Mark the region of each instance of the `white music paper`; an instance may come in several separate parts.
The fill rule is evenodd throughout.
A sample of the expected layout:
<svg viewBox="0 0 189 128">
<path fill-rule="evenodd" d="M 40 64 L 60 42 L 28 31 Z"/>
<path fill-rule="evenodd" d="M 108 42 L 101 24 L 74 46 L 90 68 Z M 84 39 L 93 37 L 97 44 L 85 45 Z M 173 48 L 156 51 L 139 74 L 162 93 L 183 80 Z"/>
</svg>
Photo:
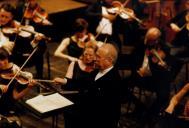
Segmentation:
<svg viewBox="0 0 189 128">
<path fill-rule="evenodd" d="M 39 95 L 33 98 L 27 100 L 26 103 L 29 105 L 33 108 L 40 112 L 40 113 L 44 113 L 49 111 L 61 108 L 74 104 L 74 103 L 61 95 L 57 93 L 53 93 L 55 94 L 47 95 L 48 96 Z"/>
</svg>

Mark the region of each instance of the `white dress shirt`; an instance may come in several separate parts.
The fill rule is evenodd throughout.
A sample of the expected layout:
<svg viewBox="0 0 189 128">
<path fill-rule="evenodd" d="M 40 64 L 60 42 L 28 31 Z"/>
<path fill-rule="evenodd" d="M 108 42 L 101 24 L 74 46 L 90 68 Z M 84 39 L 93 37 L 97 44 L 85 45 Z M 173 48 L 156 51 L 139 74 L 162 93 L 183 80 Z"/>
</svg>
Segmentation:
<svg viewBox="0 0 189 128">
<path fill-rule="evenodd" d="M 106 69 L 102 71 L 99 71 L 95 78 L 95 81 L 102 77 L 103 76 L 110 71 L 113 67 L 112 65 L 111 67 Z"/>
</svg>

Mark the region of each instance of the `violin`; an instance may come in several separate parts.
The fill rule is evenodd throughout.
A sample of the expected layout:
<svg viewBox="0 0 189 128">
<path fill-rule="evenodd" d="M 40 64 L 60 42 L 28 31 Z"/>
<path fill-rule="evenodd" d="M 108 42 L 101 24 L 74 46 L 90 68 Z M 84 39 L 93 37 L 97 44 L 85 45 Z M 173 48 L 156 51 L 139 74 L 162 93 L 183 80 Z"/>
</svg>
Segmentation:
<svg viewBox="0 0 189 128">
<path fill-rule="evenodd" d="M 165 68 L 167 68 L 168 67 L 165 61 L 164 60 L 166 56 L 165 52 L 159 49 L 157 50 L 153 49 L 150 51 L 152 55 L 152 62 L 156 63 L 161 66 Z"/>
<path fill-rule="evenodd" d="M 126 19 L 131 20 L 133 19 L 140 23 L 142 23 L 142 21 L 138 18 L 135 16 L 134 10 L 130 9 L 131 8 L 126 8 L 124 7 L 128 1 L 126 1 L 123 5 L 121 2 L 117 1 L 113 1 L 112 4 L 113 7 L 106 10 L 111 14 L 114 14 L 119 15 L 122 19 Z"/>
<path fill-rule="evenodd" d="M 112 14 L 116 14 L 117 15 L 118 14 L 121 18 L 126 19 L 130 19 L 133 15 L 134 17 L 134 11 L 133 10 L 128 8 L 124 8 L 124 6 L 121 2 L 117 1 L 113 1 L 112 4 L 113 7 L 108 9 L 107 8 L 108 13 Z"/>
<path fill-rule="evenodd" d="M 26 38 L 31 37 L 32 34 L 36 35 L 37 34 L 41 36 L 43 40 L 44 39 L 47 40 L 51 40 L 51 38 L 47 37 L 43 34 L 35 31 L 33 26 L 29 25 L 24 25 L 26 26 L 20 25 L 14 28 L 8 27 L 6 27 L 2 28 L 2 32 L 6 34 L 9 34 L 18 33 L 19 36 Z"/>
<path fill-rule="evenodd" d="M 18 33 L 19 36 L 26 38 L 31 36 L 32 34 L 32 33 L 24 31 L 24 30 L 33 31 L 34 31 L 34 27 L 29 25 L 24 26 L 20 25 L 19 25 L 15 27 L 4 27 L 2 28 L 2 32 L 5 34 L 11 34 Z"/>
<path fill-rule="evenodd" d="M 36 23 L 46 25 L 52 25 L 52 24 L 48 19 L 47 21 L 48 14 L 45 10 L 40 7 L 39 4 L 35 4 L 34 6 L 31 6 L 30 2 L 24 13 L 24 17 L 27 19 L 29 19 L 35 22 Z"/>
<path fill-rule="evenodd" d="M 25 85 L 29 83 L 28 78 L 25 77 L 20 75 L 18 75 L 15 77 L 15 81 L 16 79 L 18 83 L 22 85 Z M 0 74 L 1 78 L 9 80 L 10 80 L 16 75 L 13 73 L 4 73 L 6 74 L 1 74 L 1 76 Z"/>
</svg>

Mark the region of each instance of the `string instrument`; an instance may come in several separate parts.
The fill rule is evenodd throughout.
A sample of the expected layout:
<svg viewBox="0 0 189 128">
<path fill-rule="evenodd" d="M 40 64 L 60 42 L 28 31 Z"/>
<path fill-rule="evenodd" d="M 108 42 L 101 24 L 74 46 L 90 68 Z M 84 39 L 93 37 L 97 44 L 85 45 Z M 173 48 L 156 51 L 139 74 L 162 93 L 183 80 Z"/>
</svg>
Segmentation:
<svg viewBox="0 0 189 128">
<path fill-rule="evenodd" d="M 124 7 L 128 1 L 126 1 L 123 5 L 121 2 L 117 1 L 113 1 L 112 4 L 113 7 L 106 10 L 111 14 L 114 14 L 119 15 L 122 19 L 126 19 L 130 20 L 133 19 L 140 23 L 141 25 L 142 21 L 138 18 L 136 17 L 134 11 L 132 9 L 128 8 L 126 8 Z"/>
<path fill-rule="evenodd" d="M 39 4 L 35 4 L 37 5 L 33 7 L 29 6 L 31 5 L 29 4 L 24 13 L 24 18 L 29 19 L 35 22 L 36 23 L 46 25 L 52 25 L 52 24 L 48 19 L 47 21 L 48 14 L 45 10 L 40 7 Z"/>
<path fill-rule="evenodd" d="M 16 78 L 14 73 L 2 73 L 4 74 L 0 74 L 0 77 L 7 80 L 11 80 L 14 76 L 15 78 L 14 79 L 21 85 L 25 85 L 29 84 L 29 79 L 31 79 L 26 76 L 22 75 L 16 75 Z M 33 80 L 34 80 L 36 85 L 38 85 L 42 88 L 48 90 L 50 89 L 46 87 L 42 84 L 39 82 L 45 82 L 52 83 L 55 81 L 51 80 L 44 80 L 36 79 L 32 79 Z"/>
<path fill-rule="evenodd" d="M 17 75 L 15 78 L 15 79 L 19 84 L 24 85 L 29 83 L 28 80 L 29 79 L 25 77 L 20 75 Z M 13 78 L 15 74 L 11 73 L 4 73 L 6 74 L 1 74 L 1 76 L 0 74 L 1 78 L 9 80 Z"/>
<path fill-rule="evenodd" d="M 78 47 L 81 48 L 85 48 L 85 44 L 90 41 L 95 41 L 95 39 L 94 35 L 90 33 L 86 34 L 80 33 L 75 33 L 77 34 L 71 37 L 74 42 L 76 42 Z"/>
<path fill-rule="evenodd" d="M 37 35 L 35 34 L 40 34 L 42 38 L 47 40 L 51 40 L 51 38 L 47 37 L 43 34 L 35 31 L 33 26 L 29 25 L 24 25 L 26 26 L 20 25 L 14 28 L 8 27 L 6 27 L 2 28 L 2 32 L 6 34 L 11 34 L 16 33 L 20 36 L 26 38 L 31 37 L 32 34 Z"/>
<path fill-rule="evenodd" d="M 152 55 L 152 62 L 156 63 L 161 66 L 165 68 L 167 68 L 168 67 L 165 61 L 164 60 L 166 56 L 165 52 L 163 50 L 157 49 L 159 50 L 153 49 L 150 51 Z"/>
<path fill-rule="evenodd" d="M 2 30 L 3 33 L 9 35 L 10 34 L 14 34 L 15 33 L 22 37 L 26 38 L 31 36 L 33 34 L 25 31 L 23 30 L 34 31 L 34 27 L 29 25 L 24 26 L 20 25 L 19 25 L 15 27 L 3 27 Z"/>
</svg>

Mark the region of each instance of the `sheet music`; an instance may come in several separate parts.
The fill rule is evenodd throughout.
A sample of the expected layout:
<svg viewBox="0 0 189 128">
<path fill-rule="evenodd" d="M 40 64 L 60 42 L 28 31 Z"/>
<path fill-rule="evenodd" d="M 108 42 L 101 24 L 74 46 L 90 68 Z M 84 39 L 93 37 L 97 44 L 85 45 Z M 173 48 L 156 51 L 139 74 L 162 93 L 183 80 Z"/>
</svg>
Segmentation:
<svg viewBox="0 0 189 128">
<path fill-rule="evenodd" d="M 39 95 L 26 101 L 26 103 L 41 113 L 43 113 L 53 110 L 65 107 L 73 104 L 73 102 L 72 102 L 66 98 L 57 93 L 55 93 L 47 96 Z"/>
</svg>

